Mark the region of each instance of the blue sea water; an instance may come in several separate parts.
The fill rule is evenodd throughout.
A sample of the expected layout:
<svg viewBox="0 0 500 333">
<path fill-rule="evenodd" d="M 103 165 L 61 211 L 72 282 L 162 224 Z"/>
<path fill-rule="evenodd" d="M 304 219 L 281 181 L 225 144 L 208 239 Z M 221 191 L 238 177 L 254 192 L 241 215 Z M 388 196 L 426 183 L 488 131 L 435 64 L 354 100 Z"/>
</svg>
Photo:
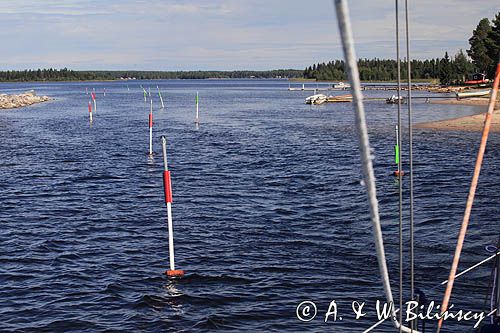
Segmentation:
<svg viewBox="0 0 500 333">
<path fill-rule="evenodd" d="M 215 330 L 241 332 L 361 332 L 376 322 L 375 300 L 385 300 L 379 274 L 361 171 L 352 103 L 336 103 L 314 106 L 303 104 L 310 92 L 288 90 L 287 80 L 172 80 L 69 83 L 0 83 L 0 93 L 17 93 L 34 88 L 38 94 L 52 96 L 52 101 L 18 109 L 0 111 L 0 332 L 201 332 Z M 440 302 L 444 290 L 436 285 L 447 278 L 481 134 L 470 132 L 441 132 L 415 129 L 414 135 L 416 284 L 430 299 Z M 393 175 L 394 129 L 397 107 L 375 100 L 366 102 L 383 229 L 394 296 L 398 299 L 398 185 Z M 498 162 L 500 135 L 491 133 L 460 266 L 461 270 L 490 255 L 483 248 L 497 241 L 500 191 Z M 169 279 L 163 274 L 168 267 L 168 241 L 162 183 L 161 135 L 166 135 L 173 188 L 173 216 L 177 268 L 187 271 L 182 279 Z M 458 280 L 452 300 L 456 309 L 483 311 L 491 268 L 487 264 Z M 429 104 L 418 98 L 413 104 L 415 123 L 478 113 L 481 107 Z M 145 103 L 140 85 L 151 89 L 154 108 L 154 159 L 147 158 L 149 102 Z M 296 307 L 303 301 L 314 301 L 318 311 L 317 318 L 305 323 L 296 318 Z M 89 126 L 86 88 L 97 91 L 97 109 L 93 124 Z M 468 331 L 476 322 L 447 321 L 444 332 Z M 323 322 L 330 301 L 335 300 L 342 320 Z M 351 301 L 366 302 L 367 316 L 355 321 Z M 408 254 L 408 191 L 404 195 L 405 250 Z M 196 91 L 200 97 L 200 126 L 194 125 Z M 393 91 L 365 91 L 366 97 L 389 97 Z M 167 109 L 161 109 L 155 86 L 159 86 Z M 405 295 L 407 299 L 409 261 L 405 259 Z M 407 144 L 403 144 L 403 161 L 407 171 Z M 378 332 L 396 331 L 385 322 Z M 417 96 L 430 95 L 427 91 L 413 93 Z"/>
</svg>

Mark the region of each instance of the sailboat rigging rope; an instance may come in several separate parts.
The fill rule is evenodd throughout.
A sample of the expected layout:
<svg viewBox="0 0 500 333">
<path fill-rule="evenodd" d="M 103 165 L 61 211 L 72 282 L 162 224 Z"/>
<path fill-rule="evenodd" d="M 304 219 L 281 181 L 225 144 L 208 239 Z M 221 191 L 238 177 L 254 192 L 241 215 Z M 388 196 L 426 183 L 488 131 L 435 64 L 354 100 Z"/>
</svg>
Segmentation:
<svg viewBox="0 0 500 333">
<path fill-rule="evenodd" d="M 410 233 L 410 295 L 412 301 L 415 298 L 414 291 L 414 201 L 413 178 L 413 125 L 411 83 L 411 64 L 410 53 L 409 30 L 409 15 L 408 0 L 405 0 L 405 10 L 406 32 L 407 67 L 408 97 L 407 105 L 408 107 L 408 126 L 409 148 L 409 201 L 410 227 L 409 225 Z M 411 327 L 414 328 L 413 321 Z"/>
<path fill-rule="evenodd" d="M 468 272 L 485 263 L 495 258 L 499 255 L 500 255 L 500 252 L 498 252 L 481 261 L 472 266 L 458 274 L 455 275 L 455 279 Z M 448 280 L 446 280 L 442 282 L 441 281 L 440 285 L 443 285 L 447 284 Z"/>
<path fill-rule="evenodd" d="M 350 80 L 356 119 L 356 125 L 361 157 L 364 180 L 368 197 L 370 216 L 372 224 L 379 268 L 382 280 L 387 302 L 394 305 L 389 278 L 382 235 L 376 192 L 375 180 L 372 162 L 373 156 L 371 155 L 365 114 L 357 64 L 357 60 L 355 52 L 351 26 L 346 0 L 334 0 L 338 23 L 346 66 L 346 70 Z M 391 320 L 396 328 L 406 333 L 411 331 L 409 328 L 401 325 L 396 316 L 396 311 L 393 306 L 393 311 Z M 418 333 L 415 329 L 413 333 Z"/>
<path fill-rule="evenodd" d="M 497 65 L 495 78 L 491 92 L 488 108 L 485 118 L 481 141 L 477 157 L 473 175 L 467 200 L 463 220 L 459 234 L 452 264 L 449 275 L 447 287 L 442 301 L 441 310 L 443 314 L 447 310 L 452 291 L 458 265 L 469 221 L 478 181 L 483 159 L 492 119 L 493 113 L 495 107 L 500 78 L 500 55 L 499 57 Z M 438 323 L 437 333 L 439 333 L 443 323 L 443 319 L 441 318 Z"/>
<path fill-rule="evenodd" d="M 402 202 L 403 198 L 402 195 L 403 191 L 402 184 L 402 178 L 403 174 L 402 169 L 401 148 L 397 150 L 398 158 L 398 173 L 399 195 L 399 308 L 402 309 L 403 303 L 403 217 Z M 395 0 L 395 15 L 396 37 L 396 47 L 397 69 L 397 96 L 398 100 L 397 107 L 397 125 L 399 130 L 398 133 L 398 141 L 400 145 L 402 142 L 401 99 L 401 69 L 400 56 L 399 33 L 399 0 Z M 400 310 L 399 317 L 399 321 L 402 322 L 403 313 Z"/>
</svg>

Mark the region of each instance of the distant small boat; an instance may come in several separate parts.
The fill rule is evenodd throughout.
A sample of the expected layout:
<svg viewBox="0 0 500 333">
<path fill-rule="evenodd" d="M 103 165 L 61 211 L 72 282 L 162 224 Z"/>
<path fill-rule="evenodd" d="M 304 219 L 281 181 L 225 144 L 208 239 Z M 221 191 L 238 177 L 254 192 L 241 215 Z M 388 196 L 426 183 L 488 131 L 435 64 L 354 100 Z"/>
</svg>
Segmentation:
<svg viewBox="0 0 500 333">
<path fill-rule="evenodd" d="M 332 88 L 335 89 L 344 89 L 342 90 L 350 89 L 350 84 L 346 84 L 343 82 L 339 82 L 337 83 L 332 85 Z"/>
<path fill-rule="evenodd" d="M 401 104 L 405 103 L 405 98 L 403 96 L 399 96 L 399 97 L 395 95 L 390 96 L 392 97 L 386 99 L 386 103 L 389 104 L 397 104 L 398 102 L 398 100 L 400 100 Z"/>
<path fill-rule="evenodd" d="M 456 92 L 456 98 L 458 99 L 476 97 L 481 97 L 489 95 L 491 90 L 487 89 L 489 90 L 478 91 L 462 92 Z"/>
<path fill-rule="evenodd" d="M 325 103 L 328 99 L 328 98 L 326 95 L 322 94 L 316 94 L 311 96 L 310 96 L 305 99 L 305 103 L 308 104 L 317 105 Z"/>
</svg>

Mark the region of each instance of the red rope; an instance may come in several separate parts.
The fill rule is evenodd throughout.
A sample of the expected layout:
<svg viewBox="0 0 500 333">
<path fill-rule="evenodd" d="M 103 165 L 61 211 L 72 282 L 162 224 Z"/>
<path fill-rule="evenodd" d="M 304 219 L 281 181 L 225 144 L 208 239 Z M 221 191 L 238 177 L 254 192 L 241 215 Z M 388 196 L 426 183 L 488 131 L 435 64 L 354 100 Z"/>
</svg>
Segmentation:
<svg viewBox="0 0 500 333">
<path fill-rule="evenodd" d="M 491 124 L 493 112 L 495 107 L 500 78 L 500 58 L 497 66 L 495 78 L 491 93 L 487 112 L 485 118 L 481 141 L 477 157 L 473 175 L 467 200 L 463 220 L 459 234 L 453 261 L 449 276 L 448 281 L 441 308 L 441 313 L 443 313 L 447 310 L 454 282 L 467 229 L 477 186 L 485 150 Z M 441 318 L 438 324 L 438 328 L 437 332 L 439 332 L 443 323 L 443 319 Z"/>
</svg>

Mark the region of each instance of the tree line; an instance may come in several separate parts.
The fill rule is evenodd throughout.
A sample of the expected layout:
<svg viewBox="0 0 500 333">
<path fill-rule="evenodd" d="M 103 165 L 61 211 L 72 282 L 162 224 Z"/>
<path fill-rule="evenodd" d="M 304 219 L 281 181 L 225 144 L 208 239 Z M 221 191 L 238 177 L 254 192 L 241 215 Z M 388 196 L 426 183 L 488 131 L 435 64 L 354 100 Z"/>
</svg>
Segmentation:
<svg viewBox="0 0 500 333">
<path fill-rule="evenodd" d="M 467 57 L 461 49 L 453 58 L 450 58 L 446 52 L 444 58 L 439 58 L 427 60 L 411 60 L 411 77 L 414 79 L 424 79 L 426 80 L 439 79 L 448 83 L 464 81 L 466 79 L 465 74 L 474 70 L 472 62 Z M 392 59 L 359 59 L 358 64 L 360 79 L 364 81 L 393 81 L 397 79 L 397 61 Z M 326 63 L 321 63 L 310 66 L 304 70 L 304 77 L 309 79 L 324 80 L 346 80 L 347 76 L 345 72 L 345 64 L 343 60 L 337 60 Z M 407 61 L 401 61 L 401 74 L 402 78 L 407 78 Z"/>
<path fill-rule="evenodd" d="M 78 81 L 101 80 L 115 80 L 125 78 L 148 79 L 208 79 L 213 78 L 217 79 L 228 78 L 238 79 L 245 78 L 297 78 L 302 77 L 302 70 L 290 69 L 285 69 L 265 71 L 80 71 L 70 70 L 66 68 L 60 69 L 50 69 L 43 69 L 16 71 L 0 71 L 0 81 Z"/>
<path fill-rule="evenodd" d="M 466 54 L 461 50 L 451 58 L 446 51 L 444 57 L 427 60 L 411 60 L 411 77 L 415 79 L 439 79 L 441 84 L 459 84 L 464 82 L 470 74 L 477 72 L 486 74 L 489 78 L 493 78 L 500 53 L 500 11 L 491 22 L 486 18 L 481 19 L 469 40 L 470 48 Z M 397 79 L 397 60 L 374 58 L 376 59 L 358 59 L 358 66 L 361 80 L 370 81 L 392 81 Z M 306 68 L 303 74 L 304 78 L 320 80 L 347 80 L 344 60 L 335 60 L 327 63 L 315 64 Z M 401 61 L 401 72 L 402 78 L 407 78 L 407 61 Z"/>
</svg>

